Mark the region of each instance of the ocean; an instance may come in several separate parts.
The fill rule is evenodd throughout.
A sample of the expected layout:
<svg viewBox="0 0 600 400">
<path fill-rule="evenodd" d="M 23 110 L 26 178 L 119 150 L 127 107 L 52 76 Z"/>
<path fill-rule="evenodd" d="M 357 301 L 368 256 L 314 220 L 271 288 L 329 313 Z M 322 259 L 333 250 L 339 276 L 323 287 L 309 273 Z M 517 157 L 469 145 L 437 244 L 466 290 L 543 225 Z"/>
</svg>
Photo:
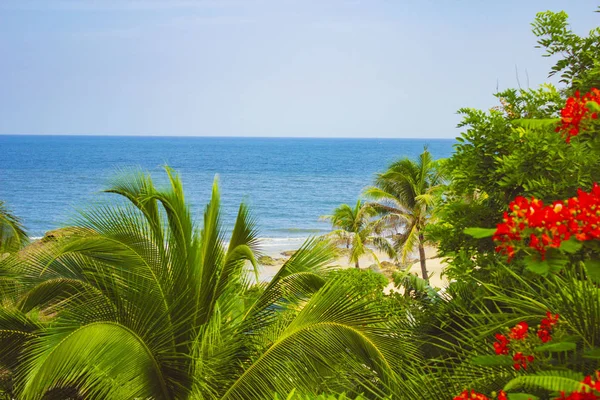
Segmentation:
<svg viewBox="0 0 600 400">
<path fill-rule="evenodd" d="M 384 170 L 389 163 L 401 157 L 417 157 L 426 145 L 436 159 L 451 156 L 454 140 L 430 139 L 370 139 L 183 137 L 47 136 L 0 135 L 0 198 L 23 222 L 30 237 L 40 237 L 47 231 L 68 225 L 77 215 L 78 211 L 111 200 L 115 195 L 100 192 L 120 169 L 138 167 L 151 173 L 156 182 L 166 182 L 163 166 L 167 164 L 180 172 L 188 200 L 198 222 L 202 221 L 202 211 L 209 198 L 213 180 L 217 174 L 221 191 L 225 227 L 231 227 L 240 202 L 246 201 L 257 219 L 264 246 L 295 247 L 306 237 L 326 233 L 331 226 L 318 218 L 329 213 L 341 203 L 354 203 L 364 187 L 370 185 L 376 172 Z"/>
</svg>

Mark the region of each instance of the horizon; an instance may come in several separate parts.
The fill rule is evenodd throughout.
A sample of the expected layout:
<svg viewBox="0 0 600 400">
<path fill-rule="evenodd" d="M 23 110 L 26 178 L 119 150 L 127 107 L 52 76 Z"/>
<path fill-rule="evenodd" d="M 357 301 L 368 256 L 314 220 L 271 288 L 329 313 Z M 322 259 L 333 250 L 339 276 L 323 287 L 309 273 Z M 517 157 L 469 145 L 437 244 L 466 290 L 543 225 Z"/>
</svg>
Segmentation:
<svg viewBox="0 0 600 400">
<path fill-rule="evenodd" d="M 9 134 L 0 133 L 0 137 L 32 137 L 36 136 L 45 137 L 72 137 L 79 138 L 83 137 L 114 138 L 120 137 L 121 138 L 191 138 L 240 139 L 325 139 L 348 140 L 409 140 L 442 140 L 455 141 L 457 137 L 388 137 L 366 136 L 353 136 L 349 137 L 341 136 L 250 136 L 228 135 L 217 136 L 213 135 L 170 135 L 158 134 L 154 135 L 134 134 L 31 134 L 27 133 L 13 134 Z"/>
<path fill-rule="evenodd" d="M 0 71 L 6 83 L 0 99 L 0 134 L 13 135 L 235 137 L 372 137 L 364 132 L 377 132 L 377 138 L 453 138 L 459 135 L 460 107 L 487 109 L 498 104 L 491 92 L 515 87 L 536 88 L 544 82 L 558 82 L 547 77 L 555 58 L 544 58 L 529 27 L 537 12 L 547 9 L 567 11 L 575 33 L 584 34 L 597 24 L 596 6 L 583 2 L 545 1 L 486 3 L 466 0 L 460 4 L 439 4 L 435 0 L 391 3 L 380 0 L 369 2 L 342 0 L 314 1 L 236 0 L 216 1 L 104 0 L 6 0 L 0 3 L 0 48 L 5 56 Z"/>
</svg>

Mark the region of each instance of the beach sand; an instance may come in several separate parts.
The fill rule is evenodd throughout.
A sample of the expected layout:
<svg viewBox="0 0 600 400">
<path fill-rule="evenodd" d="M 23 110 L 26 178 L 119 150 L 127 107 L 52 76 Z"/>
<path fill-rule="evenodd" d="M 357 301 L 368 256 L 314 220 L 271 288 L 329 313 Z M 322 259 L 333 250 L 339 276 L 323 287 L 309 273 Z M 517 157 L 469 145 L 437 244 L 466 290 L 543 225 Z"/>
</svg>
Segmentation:
<svg viewBox="0 0 600 400">
<path fill-rule="evenodd" d="M 274 265 L 260 265 L 260 280 L 264 282 L 269 281 L 277 272 L 283 263 L 289 258 L 289 254 L 295 250 L 288 248 L 284 251 L 282 246 L 275 246 L 263 249 L 263 253 L 274 260 Z M 426 249 L 426 264 L 430 279 L 431 286 L 440 288 L 446 287 L 448 283 L 446 279 L 441 277 L 445 264 L 441 259 L 437 257 L 437 251 L 435 247 L 428 246 Z M 381 271 L 385 275 L 390 278 L 394 268 L 390 266 L 391 259 L 386 255 L 380 252 L 375 252 L 379 260 L 385 267 Z M 350 264 L 347 256 L 340 256 L 331 265 L 341 268 L 354 268 L 354 264 Z M 360 269 L 369 269 L 375 262 L 370 255 L 364 255 L 359 259 Z M 410 265 L 410 272 L 415 273 L 421 277 L 421 269 L 420 262 L 417 261 Z M 393 288 L 393 284 L 391 283 L 386 289 L 387 292 Z"/>
</svg>

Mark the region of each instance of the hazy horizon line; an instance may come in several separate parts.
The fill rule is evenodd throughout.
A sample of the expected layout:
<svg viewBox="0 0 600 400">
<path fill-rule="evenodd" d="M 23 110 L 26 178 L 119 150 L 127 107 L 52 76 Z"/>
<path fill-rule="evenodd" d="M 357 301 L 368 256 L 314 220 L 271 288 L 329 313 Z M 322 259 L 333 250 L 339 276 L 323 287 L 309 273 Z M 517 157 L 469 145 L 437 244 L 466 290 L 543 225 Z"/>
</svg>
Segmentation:
<svg viewBox="0 0 600 400">
<path fill-rule="evenodd" d="M 251 135 L 245 136 L 225 135 L 221 136 L 209 135 L 163 135 L 131 134 L 127 135 L 115 134 L 50 134 L 28 133 L 8 134 L 0 133 L 0 136 L 29 136 L 58 137 L 112 137 L 116 138 L 121 137 L 133 138 L 131 137 L 146 138 L 227 138 L 236 139 L 245 138 L 268 139 L 367 139 L 390 140 L 440 140 L 456 140 L 456 137 L 449 138 L 447 137 L 390 137 L 364 136 L 354 136 L 350 137 L 340 136 L 257 136 Z"/>
</svg>

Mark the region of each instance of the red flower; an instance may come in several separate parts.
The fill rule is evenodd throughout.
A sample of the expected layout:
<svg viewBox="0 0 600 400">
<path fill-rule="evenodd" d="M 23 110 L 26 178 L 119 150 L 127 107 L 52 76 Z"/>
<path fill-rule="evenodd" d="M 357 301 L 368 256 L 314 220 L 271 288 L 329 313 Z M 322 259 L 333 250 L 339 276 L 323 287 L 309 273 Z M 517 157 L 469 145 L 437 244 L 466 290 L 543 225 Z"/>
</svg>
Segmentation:
<svg viewBox="0 0 600 400">
<path fill-rule="evenodd" d="M 478 393 L 473 390 L 465 390 L 457 396 L 452 399 L 455 400 L 492 400 L 485 395 Z M 501 389 L 498 394 L 497 400 L 508 400 L 506 393 Z"/>
<path fill-rule="evenodd" d="M 527 364 L 532 362 L 535 360 L 534 359 L 533 355 L 529 355 L 525 356 L 521 352 L 517 352 L 513 357 L 514 364 L 513 365 L 516 370 L 520 370 L 521 368 L 525 369 L 527 368 Z"/>
<path fill-rule="evenodd" d="M 559 314 L 552 315 L 549 310 L 546 313 L 546 318 L 542 319 L 540 323 L 540 327 L 537 332 L 537 336 L 541 339 L 543 343 L 546 343 L 552 339 L 551 334 L 552 329 L 558 322 Z"/>
<path fill-rule="evenodd" d="M 600 90 L 593 88 L 582 97 L 579 91 L 576 91 L 573 97 L 568 98 L 564 107 L 561 111 L 561 121 L 555 130 L 557 132 L 562 132 L 562 134 L 566 136 L 566 142 L 569 143 L 572 137 L 578 135 L 583 129 L 583 131 L 587 130 L 588 120 L 591 119 L 597 119 L 598 117 L 597 112 L 591 112 L 587 105 L 588 102 L 594 102 L 600 104 Z"/>
<path fill-rule="evenodd" d="M 540 338 L 543 343 L 546 343 L 552 339 L 550 332 L 550 331 L 546 329 L 540 328 L 537 332 L 537 336 Z"/>
<path fill-rule="evenodd" d="M 495 336 L 497 340 L 498 341 L 493 344 L 495 351 L 497 355 L 507 355 L 509 351 L 508 346 L 509 342 L 510 342 L 508 338 L 505 336 L 501 334 L 496 334 Z"/>
<path fill-rule="evenodd" d="M 596 371 L 596 378 L 598 378 L 594 381 L 591 376 L 586 376 L 582 382 L 584 384 L 590 388 L 597 391 L 600 391 L 600 371 Z"/>
<path fill-rule="evenodd" d="M 517 197 L 509 206 L 510 211 L 504 214 L 503 223 L 499 224 L 492 238 L 497 242 L 496 252 L 508 255 L 509 262 L 519 249 L 527 246 L 538 252 L 543 260 L 548 248 L 559 248 L 563 241 L 567 241 L 573 237 L 579 241 L 586 241 L 600 239 L 600 186 L 595 183 L 589 193 L 579 189 L 576 197 L 571 198 L 565 201 L 557 201 L 550 205 L 544 205 L 542 201 L 532 198 Z M 527 244 L 523 243 L 527 239 Z"/>
<path fill-rule="evenodd" d="M 582 382 L 581 382 L 584 386 L 579 390 L 573 392 L 567 396 L 564 392 L 561 393 L 561 397 L 554 399 L 557 400 L 596 400 L 600 399 L 600 372 L 596 370 L 596 380 L 593 380 L 591 376 L 586 376 Z"/>
<path fill-rule="evenodd" d="M 521 340 L 527 337 L 527 335 L 529 327 L 527 323 L 528 322 L 523 321 L 514 326 L 511 330 L 509 335 L 512 339 Z"/>
<path fill-rule="evenodd" d="M 453 400 L 490 400 L 488 397 L 482 394 L 478 393 L 473 390 L 464 390 L 464 391 L 454 398 Z"/>
<path fill-rule="evenodd" d="M 541 320 L 541 325 L 542 327 L 551 328 L 556 324 L 558 323 L 559 318 L 559 314 L 552 315 L 550 311 L 546 311 L 546 318 L 545 318 Z"/>
</svg>

